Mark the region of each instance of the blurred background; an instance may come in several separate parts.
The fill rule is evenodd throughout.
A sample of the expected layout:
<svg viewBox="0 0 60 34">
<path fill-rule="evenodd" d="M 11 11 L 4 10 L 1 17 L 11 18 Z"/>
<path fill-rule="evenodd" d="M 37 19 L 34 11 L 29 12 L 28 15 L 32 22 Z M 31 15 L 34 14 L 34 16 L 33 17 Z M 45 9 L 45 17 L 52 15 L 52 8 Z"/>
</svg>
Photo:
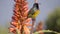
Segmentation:
<svg viewBox="0 0 60 34">
<path fill-rule="evenodd" d="M 39 26 L 44 27 L 42 29 L 47 29 L 55 31 L 60 32 L 60 0 L 38 0 L 40 10 L 40 14 L 37 16 L 35 26 L 35 30 L 34 31 L 42 30 L 40 28 L 39 30 L 37 26 Z M 15 0 L 0 0 L 0 34 L 9 34 L 8 32 L 9 32 L 8 28 L 10 24 L 8 23 L 10 23 L 12 19 L 11 18 L 13 14 L 14 1 Z M 29 8 L 28 6 L 29 10 L 33 5 L 34 4 L 34 0 L 27 0 L 28 2 Z M 47 33 L 50 34 L 54 34 L 52 33 Z M 40 24 L 40 25 L 37 24 L 41 23 Z M 42 25 L 43 26 L 41 26 L 41 25 Z M 5 33 L 3 33 L 3 32 L 4 32 Z"/>
</svg>

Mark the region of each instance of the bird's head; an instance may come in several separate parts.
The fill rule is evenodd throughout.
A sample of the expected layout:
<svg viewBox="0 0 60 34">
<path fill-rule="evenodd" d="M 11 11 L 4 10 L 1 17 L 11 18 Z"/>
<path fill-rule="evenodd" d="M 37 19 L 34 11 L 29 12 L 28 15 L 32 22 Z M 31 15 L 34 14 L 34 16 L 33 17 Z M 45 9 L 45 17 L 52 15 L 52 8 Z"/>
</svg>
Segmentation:
<svg viewBox="0 0 60 34">
<path fill-rule="evenodd" d="M 33 8 L 39 9 L 39 4 L 38 3 L 34 3 Z"/>
</svg>

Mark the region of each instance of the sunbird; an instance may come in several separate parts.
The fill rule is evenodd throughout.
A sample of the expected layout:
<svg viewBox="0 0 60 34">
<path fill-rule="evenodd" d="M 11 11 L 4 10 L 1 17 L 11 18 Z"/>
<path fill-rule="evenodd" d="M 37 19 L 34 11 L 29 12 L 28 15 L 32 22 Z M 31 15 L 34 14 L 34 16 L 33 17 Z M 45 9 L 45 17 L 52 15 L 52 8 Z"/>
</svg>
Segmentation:
<svg viewBox="0 0 60 34">
<path fill-rule="evenodd" d="M 29 18 L 36 18 L 40 12 L 38 3 L 34 3 L 32 8 L 29 10 L 28 15 Z"/>
</svg>

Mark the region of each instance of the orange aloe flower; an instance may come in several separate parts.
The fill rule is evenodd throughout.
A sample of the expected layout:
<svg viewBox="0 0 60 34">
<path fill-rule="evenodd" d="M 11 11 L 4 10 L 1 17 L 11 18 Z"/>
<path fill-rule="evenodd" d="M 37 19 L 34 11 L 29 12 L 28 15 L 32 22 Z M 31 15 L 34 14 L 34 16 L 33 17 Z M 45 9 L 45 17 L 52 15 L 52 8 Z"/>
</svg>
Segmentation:
<svg viewBox="0 0 60 34">
<path fill-rule="evenodd" d="M 30 24 L 31 18 L 27 18 L 28 12 L 29 11 L 28 8 L 28 2 L 27 4 L 26 0 L 14 0 L 15 2 L 15 4 L 13 12 L 14 12 L 12 18 L 12 20 L 10 24 L 11 24 L 11 27 L 9 28 L 10 32 L 12 32 L 14 34 L 22 34 L 24 31 L 24 34 L 30 34 L 30 28 L 27 27 L 32 25 Z M 23 32 L 22 30 L 23 28 Z"/>
</svg>

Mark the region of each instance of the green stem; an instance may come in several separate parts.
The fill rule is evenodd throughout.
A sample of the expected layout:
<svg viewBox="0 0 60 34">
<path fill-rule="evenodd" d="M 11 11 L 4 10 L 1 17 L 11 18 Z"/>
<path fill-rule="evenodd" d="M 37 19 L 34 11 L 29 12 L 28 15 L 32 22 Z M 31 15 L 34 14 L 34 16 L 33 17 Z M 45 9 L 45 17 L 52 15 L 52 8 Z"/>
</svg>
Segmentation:
<svg viewBox="0 0 60 34">
<path fill-rule="evenodd" d="M 42 30 L 34 33 L 32 34 L 37 34 L 43 32 L 52 32 L 58 34 L 60 34 L 60 33 L 56 32 L 57 31 L 46 30 Z"/>
</svg>

